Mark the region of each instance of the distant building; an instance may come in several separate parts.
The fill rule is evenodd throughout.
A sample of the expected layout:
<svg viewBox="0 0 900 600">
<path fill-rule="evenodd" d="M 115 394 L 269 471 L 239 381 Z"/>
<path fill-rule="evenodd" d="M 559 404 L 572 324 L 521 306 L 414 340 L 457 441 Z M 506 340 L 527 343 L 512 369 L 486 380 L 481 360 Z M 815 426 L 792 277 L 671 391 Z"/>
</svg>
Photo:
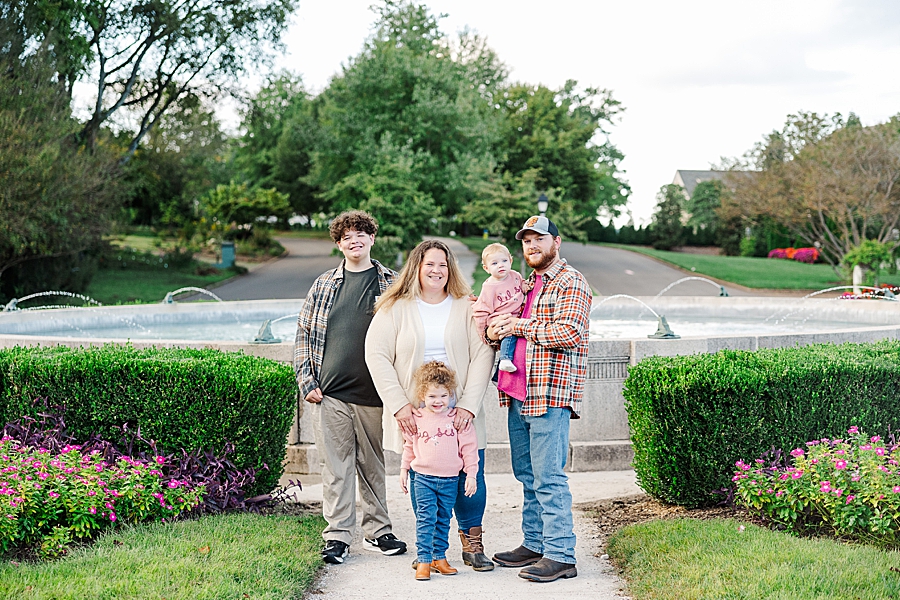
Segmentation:
<svg viewBox="0 0 900 600">
<path fill-rule="evenodd" d="M 672 184 L 681 186 L 685 191 L 688 197 L 692 196 L 695 189 L 700 182 L 711 180 L 723 180 L 728 171 L 696 170 L 677 170 Z"/>
</svg>

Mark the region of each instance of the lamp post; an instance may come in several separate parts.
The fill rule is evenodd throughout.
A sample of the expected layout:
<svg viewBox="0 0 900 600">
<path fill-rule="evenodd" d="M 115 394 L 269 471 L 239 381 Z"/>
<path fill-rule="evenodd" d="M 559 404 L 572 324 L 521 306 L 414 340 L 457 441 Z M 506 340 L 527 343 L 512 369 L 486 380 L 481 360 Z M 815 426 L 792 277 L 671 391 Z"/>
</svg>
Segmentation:
<svg viewBox="0 0 900 600">
<path fill-rule="evenodd" d="M 538 209 L 540 216 L 544 217 L 548 207 L 549 202 L 547 197 L 545 194 L 541 193 L 538 199 L 537 203 Z"/>
</svg>

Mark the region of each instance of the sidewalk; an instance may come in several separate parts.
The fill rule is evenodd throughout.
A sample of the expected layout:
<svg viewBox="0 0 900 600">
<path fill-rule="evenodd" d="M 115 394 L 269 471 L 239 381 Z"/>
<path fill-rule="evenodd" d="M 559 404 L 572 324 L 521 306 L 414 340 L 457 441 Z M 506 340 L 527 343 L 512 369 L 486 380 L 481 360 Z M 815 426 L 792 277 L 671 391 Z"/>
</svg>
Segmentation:
<svg viewBox="0 0 900 600">
<path fill-rule="evenodd" d="M 408 543 L 408 552 L 402 555 L 387 557 L 363 548 L 362 533 L 359 527 L 345 563 L 341 565 L 326 565 L 320 578 L 307 595 L 318 600 L 401 598 L 426 596 L 431 600 L 470 598 L 480 600 L 523 600 L 555 598 L 603 600 L 621 599 L 624 585 L 608 562 L 598 557 L 600 550 L 588 517 L 580 511 L 575 511 L 576 552 L 578 573 L 576 578 L 545 584 L 532 583 L 517 577 L 518 569 L 497 567 L 493 572 L 478 573 L 463 565 L 455 520 L 451 524 L 451 534 L 448 560 L 460 573 L 449 578 L 435 573 L 428 582 L 415 581 L 411 563 L 415 556 L 415 521 L 408 496 L 402 494 L 397 475 L 388 475 L 387 499 L 395 536 Z M 488 503 L 484 521 L 486 554 L 513 549 L 521 543 L 521 486 L 511 474 L 487 474 Z M 575 504 L 640 493 L 633 471 L 569 473 L 569 481 Z M 322 484 L 305 485 L 296 498 L 304 503 L 321 502 Z"/>
</svg>

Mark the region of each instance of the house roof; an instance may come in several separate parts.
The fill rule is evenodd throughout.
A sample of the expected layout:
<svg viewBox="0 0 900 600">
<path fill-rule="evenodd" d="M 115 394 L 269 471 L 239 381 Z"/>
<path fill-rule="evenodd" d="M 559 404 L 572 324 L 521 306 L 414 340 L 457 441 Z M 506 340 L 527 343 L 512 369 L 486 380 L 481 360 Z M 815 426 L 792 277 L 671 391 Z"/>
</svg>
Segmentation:
<svg viewBox="0 0 900 600">
<path fill-rule="evenodd" d="M 703 181 L 714 180 L 723 180 L 728 171 L 696 170 L 677 170 L 673 182 L 674 184 L 682 186 L 685 190 L 688 196 L 692 196 L 694 190 L 699 183 Z"/>
</svg>

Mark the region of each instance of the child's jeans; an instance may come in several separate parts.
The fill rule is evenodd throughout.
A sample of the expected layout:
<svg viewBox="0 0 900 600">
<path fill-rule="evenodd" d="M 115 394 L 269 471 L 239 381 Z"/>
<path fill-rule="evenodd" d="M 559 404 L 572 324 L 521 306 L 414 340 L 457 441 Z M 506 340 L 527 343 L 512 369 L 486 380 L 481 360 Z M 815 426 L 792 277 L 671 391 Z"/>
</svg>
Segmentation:
<svg viewBox="0 0 900 600">
<path fill-rule="evenodd" d="M 499 352 L 499 359 L 512 361 L 514 355 L 516 344 L 518 337 L 510 335 L 502 339 Z"/>
<path fill-rule="evenodd" d="M 449 545 L 449 535 L 451 512 L 457 498 L 458 476 L 448 477 L 433 476 L 417 472 L 411 483 L 414 487 L 416 500 L 416 530 L 417 562 L 430 563 L 434 560 L 444 559 Z"/>
</svg>

